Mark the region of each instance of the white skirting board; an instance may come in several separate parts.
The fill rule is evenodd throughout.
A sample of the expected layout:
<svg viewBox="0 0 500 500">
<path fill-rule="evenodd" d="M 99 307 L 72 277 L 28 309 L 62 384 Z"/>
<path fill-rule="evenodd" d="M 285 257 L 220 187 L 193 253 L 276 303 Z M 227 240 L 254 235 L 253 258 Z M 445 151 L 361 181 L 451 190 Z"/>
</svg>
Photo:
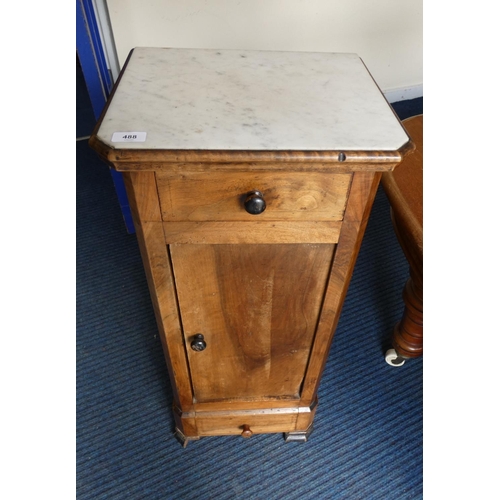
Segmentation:
<svg viewBox="0 0 500 500">
<path fill-rule="evenodd" d="M 382 91 L 389 103 L 400 102 L 398 101 L 408 100 L 416 98 L 423 97 L 423 84 L 415 85 L 416 86 L 395 89 L 387 90 Z"/>
</svg>

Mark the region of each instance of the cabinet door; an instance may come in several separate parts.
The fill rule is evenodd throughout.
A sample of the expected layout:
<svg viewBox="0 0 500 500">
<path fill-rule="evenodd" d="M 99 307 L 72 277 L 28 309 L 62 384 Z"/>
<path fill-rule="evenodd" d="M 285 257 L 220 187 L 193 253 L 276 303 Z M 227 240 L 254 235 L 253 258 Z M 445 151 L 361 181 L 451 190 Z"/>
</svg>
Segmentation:
<svg viewBox="0 0 500 500">
<path fill-rule="evenodd" d="M 333 256 L 335 244 L 276 244 L 224 245 L 180 244 L 169 246 L 171 255 L 194 393 L 196 403 L 233 399 L 239 400 L 298 399 L 302 382 L 305 374 Z M 202 333 L 207 347 L 198 353 L 190 348 L 194 335 Z"/>
</svg>

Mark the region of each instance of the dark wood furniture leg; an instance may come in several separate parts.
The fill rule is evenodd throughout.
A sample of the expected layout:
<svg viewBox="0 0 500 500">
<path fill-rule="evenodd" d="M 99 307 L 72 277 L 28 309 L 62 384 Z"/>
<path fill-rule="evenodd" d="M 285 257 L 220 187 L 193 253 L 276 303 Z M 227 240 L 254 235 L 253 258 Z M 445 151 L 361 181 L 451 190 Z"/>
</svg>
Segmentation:
<svg viewBox="0 0 500 500">
<path fill-rule="evenodd" d="M 386 359 L 389 364 L 396 366 L 403 364 L 406 359 L 418 357 L 423 354 L 423 300 L 422 271 L 410 268 L 410 276 L 406 283 L 402 294 L 405 305 L 405 308 L 401 320 L 395 325 L 392 336 L 392 345 L 394 352 L 387 352 Z"/>
<path fill-rule="evenodd" d="M 423 354 L 423 178 L 423 116 L 419 115 L 408 119 L 402 122 L 415 143 L 416 149 L 414 154 L 405 159 L 394 172 L 383 173 L 382 184 L 391 205 L 391 217 L 396 235 L 410 267 L 410 276 L 403 290 L 403 298 L 405 306 L 402 318 L 394 327 L 392 338 L 392 349 L 387 350 L 386 359 L 387 363 L 393 366 L 401 366 L 406 359 L 418 357 Z"/>
</svg>

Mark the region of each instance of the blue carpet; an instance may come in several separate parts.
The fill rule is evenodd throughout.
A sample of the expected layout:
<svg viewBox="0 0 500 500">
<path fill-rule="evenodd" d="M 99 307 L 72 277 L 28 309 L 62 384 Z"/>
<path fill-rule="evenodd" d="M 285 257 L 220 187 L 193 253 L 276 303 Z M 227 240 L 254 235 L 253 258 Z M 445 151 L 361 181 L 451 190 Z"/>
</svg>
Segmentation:
<svg viewBox="0 0 500 500">
<path fill-rule="evenodd" d="M 257 435 L 248 440 L 237 437 L 204 438 L 183 449 L 173 437 L 172 395 L 136 238 L 125 231 L 117 198 L 108 169 L 84 141 L 77 143 L 77 494 L 78 500 L 125 499 L 215 499 L 219 500 L 288 499 L 422 499 L 422 359 L 411 360 L 399 368 L 390 367 L 383 360 L 392 329 L 403 310 L 401 292 L 407 277 L 408 267 L 392 229 L 388 202 L 382 190 L 378 192 L 321 384 L 314 431 L 308 443 L 285 443 L 281 434 Z M 422 98 L 393 105 L 402 118 L 422 113 Z"/>
</svg>

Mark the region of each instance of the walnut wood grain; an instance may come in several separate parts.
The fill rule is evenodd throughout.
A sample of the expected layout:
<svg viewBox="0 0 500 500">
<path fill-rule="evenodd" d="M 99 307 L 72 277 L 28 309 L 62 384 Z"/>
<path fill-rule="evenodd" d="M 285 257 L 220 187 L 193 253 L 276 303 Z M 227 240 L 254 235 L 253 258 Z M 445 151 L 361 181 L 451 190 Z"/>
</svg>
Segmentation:
<svg viewBox="0 0 500 500">
<path fill-rule="evenodd" d="M 257 399 L 264 396 L 277 398 L 298 398 L 310 350 L 335 245 L 277 245 L 171 245 L 170 247 L 186 344 L 196 333 L 204 333 L 208 348 L 202 352 L 188 352 L 194 395 L 197 402 L 224 400 Z"/>
<path fill-rule="evenodd" d="M 382 185 L 390 202 L 394 217 L 400 233 L 404 233 L 404 238 L 412 241 L 405 250 L 411 253 L 410 259 L 421 265 L 423 250 L 423 114 L 407 119 L 403 123 L 416 146 L 415 152 L 406 158 L 394 172 L 386 173 L 382 176 Z"/>
<path fill-rule="evenodd" d="M 267 413 L 271 409 L 275 410 L 281 408 L 293 408 L 300 409 L 300 401 L 297 397 L 277 399 L 275 396 L 259 396 L 258 399 L 247 398 L 243 399 L 227 399 L 209 402 L 196 402 L 192 405 L 195 412 L 230 412 L 238 410 L 254 411 L 257 413 L 261 414 Z"/>
<path fill-rule="evenodd" d="M 177 436 L 185 443 L 203 436 L 283 432 L 304 441 L 311 428 L 317 406 L 317 392 L 381 173 L 391 171 L 416 148 L 411 139 L 396 151 L 299 151 L 122 149 L 104 144 L 97 137 L 104 111 L 88 143 L 110 167 L 123 172 L 174 396 L 173 411 Z M 408 350 L 418 335 L 418 313 L 421 281 L 413 272 L 405 292 L 406 312 L 398 329 Z M 262 191 L 267 209 L 258 215 L 248 215 L 242 203 L 247 191 Z M 202 334 L 207 347 L 199 352 L 190 348 L 194 335 Z M 394 223 L 398 228 L 400 215 L 393 210 Z M 121 74 L 105 109 L 109 108 Z"/>
<path fill-rule="evenodd" d="M 135 172 L 124 175 L 124 180 L 138 239 L 139 247 L 143 261 L 166 362 L 173 388 L 175 404 L 186 411 L 192 408 L 193 399 L 184 343 L 178 310 L 173 277 L 164 237 L 158 201 L 156 194 L 156 184 L 154 174 L 147 172 Z"/>
<path fill-rule="evenodd" d="M 395 325 L 392 338 L 392 344 L 398 355 L 405 358 L 414 358 L 423 355 L 423 295 L 422 272 L 410 267 L 410 275 L 404 287 L 402 296 L 405 305 L 403 314 L 400 321 Z"/>
<path fill-rule="evenodd" d="M 296 429 L 297 411 L 289 412 L 283 409 L 279 412 L 272 414 L 268 414 L 240 415 L 236 412 L 232 414 L 223 415 L 216 413 L 212 415 L 201 413 L 196 413 L 197 431 L 200 436 L 241 435 L 245 424 L 251 428 L 253 434 L 294 431 Z"/>
<path fill-rule="evenodd" d="M 315 398 L 323 370 L 325 365 L 346 294 L 367 223 L 369 215 L 376 193 L 381 173 L 374 173 L 356 172 L 353 178 L 352 185 L 338 244 L 335 253 L 319 321 L 301 394 L 301 404 L 305 406 L 311 403 Z"/>
<path fill-rule="evenodd" d="M 399 356 L 406 358 L 414 358 L 423 355 L 423 114 L 406 119 L 402 122 L 415 145 L 415 153 L 404 160 L 394 173 L 384 173 L 382 177 L 382 184 L 391 205 L 391 214 L 393 225 L 396 235 L 410 266 L 410 276 L 403 290 L 403 299 L 405 306 L 401 320 L 395 325 L 392 337 L 392 344 Z"/>
<path fill-rule="evenodd" d="M 253 222 L 168 222 L 163 224 L 165 239 L 168 244 L 245 244 L 306 243 L 314 244 L 329 243 L 337 243 L 339 237 L 341 225 L 340 221 L 331 222 L 321 221 L 281 221 L 263 222 L 259 221 Z"/>
<path fill-rule="evenodd" d="M 414 145 L 410 140 L 397 151 L 281 151 L 203 150 L 151 150 L 143 149 L 137 150 L 112 148 L 100 141 L 93 132 L 89 140 L 89 144 L 99 155 L 102 159 L 119 171 L 168 170 L 172 169 L 177 170 L 195 171 L 199 165 L 203 165 L 203 171 L 222 170 L 228 171 L 234 170 L 237 165 L 243 163 L 247 165 L 252 164 L 256 168 L 263 169 L 258 165 L 264 162 L 266 169 L 277 170 L 283 170 L 285 165 L 287 170 L 297 164 L 297 171 L 301 165 L 308 165 L 307 170 L 312 171 L 316 168 L 323 170 L 327 168 L 334 172 L 338 167 L 340 171 L 391 171 L 400 163 L 402 159 L 414 149 Z"/>
<path fill-rule="evenodd" d="M 132 204 L 133 214 L 139 226 L 144 222 L 162 222 L 160 206 L 156 193 L 157 191 L 156 178 L 153 172 L 131 172 L 122 174 L 129 200 Z"/>
<path fill-rule="evenodd" d="M 174 401 L 173 408 L 173 412 L 175 423 L 176 429 L 180 430 L 184 436 L 195 437 L 199 437 L 199 433 L 197 428 L 196 415 L 195 411 L 192 411 L 192 407 L 187 411 L 182 411 Z"/>
<path fill-rule="evenodd" d="M 156 176 L 163 221 L 268 221 L 285 220 L 336 221 L 342 219 L 345 207 L 352 174 L 322 174 L 315 172 L 288 172 L 279 175 L 275 172 L 202 173 L 185 173 L 181 175 L 173 173 L 157 172 Z M 248 193 L 256 190 L 261 192 L 266 204 L 265 211 L 257 215 L 248 214 L 243 204 Z"/>
<path fill-rule="evenodd" d="M 234 172 L 270 172 L 311 172 L 334 173 L 351 173 L 357 171 L 375 172 L 380 171 L 392 171 L 399 164 L 399 160 L 385 162 L 380 166 L 375 163 L 351 162 L 324 162 L 320 161 L 312 163 L 302 162 L 273 162 L 267 161 L 255 162 L 249 161 L 227 162 L 223 163 L 219 162 L 210 163 L 206 162 L 150 162 L 117 162 L 111 163 L 106 157 L 101 155 L 101 159 L 116 170 L 123 172 L 132 171 L 144 171 L 167 172 L 181 174 L 188 172 L 208 173 L 213 172 L 225 173 Z"/>
<path fill-rule="evenodd" d="M 289 400 L 285 401 L 277 400 L 265 402 L 237 401 L 227 399 L 223 401 L 212 403 L 195 403 L 196 412 L 187 412 L 175 411 L 176 426 L 183 429 L 183 434 L 187 437 L 193 437 L 230 434 L 240 434 L 246 425 L 251 425 L 252 433 L 287 432 L 304 432 L 309 429 L 314 419 L 317 405 L 317 400 L 309 407 L 300 407 L 297 400 Z"/>
</svg>

